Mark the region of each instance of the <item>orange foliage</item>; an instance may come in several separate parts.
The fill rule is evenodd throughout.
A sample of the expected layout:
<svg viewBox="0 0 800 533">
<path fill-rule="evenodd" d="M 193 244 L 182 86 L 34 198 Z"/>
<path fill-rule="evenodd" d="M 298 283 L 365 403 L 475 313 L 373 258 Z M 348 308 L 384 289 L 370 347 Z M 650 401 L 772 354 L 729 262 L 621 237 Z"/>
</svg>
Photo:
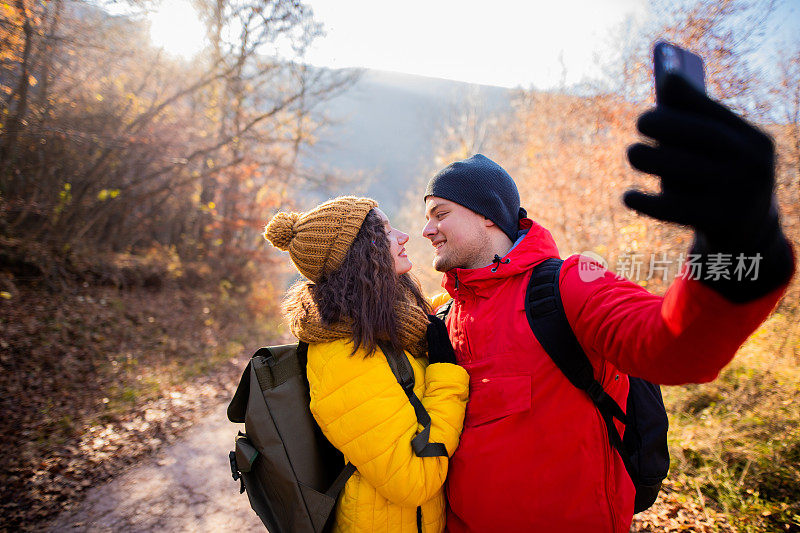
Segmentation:
<svg viewBox="0 0 800 533">
<path fill-rule="evenodd" d="M 666 253 L 675 259 L 688 243 L 688 233 L 684 230 L 649 220 L 627 209 L 621 202 L 621 195 L 627 188 L 635 186 L 649 188 L 657 187 L 656 181 L 630 169 L 625 154 L 626 147 L 636 140 L 635 119 L 644 107 L 632 104 L 615 95 L 600 95 L 584 97 L 550 93 L 529 92 L 520 95 L 515 104 L 516 120 L 506 132 L 509 140 L 502 145 L 511 148 L 501 155 L 503 161 L 518 183 L 523 203 L 531 217 L 552 232 L 563 256 L 591 250 L 608 260 L 612 269 L 619 255 L 641 252 L 648 261 L 651 254 Z M 656 279 L 651 284 L 661 285 Z"/>
</svg>

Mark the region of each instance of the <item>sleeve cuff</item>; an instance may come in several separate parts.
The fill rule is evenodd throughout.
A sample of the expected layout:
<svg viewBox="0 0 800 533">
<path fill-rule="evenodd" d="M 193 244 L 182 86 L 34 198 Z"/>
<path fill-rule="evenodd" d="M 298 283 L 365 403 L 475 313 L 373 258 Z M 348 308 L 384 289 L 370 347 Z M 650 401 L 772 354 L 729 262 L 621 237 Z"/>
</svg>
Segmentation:
<svg viewBox="0 0 800 533">
<path fill-rule="evenodd" d="M 465 369 L 459 365 L 448 363 L 433 363 L 428 366 L 426 370 L 425 378 L 427 382 L 455 382 L 464 385 L 469 385 L 469 375 Z"/>
</svg>

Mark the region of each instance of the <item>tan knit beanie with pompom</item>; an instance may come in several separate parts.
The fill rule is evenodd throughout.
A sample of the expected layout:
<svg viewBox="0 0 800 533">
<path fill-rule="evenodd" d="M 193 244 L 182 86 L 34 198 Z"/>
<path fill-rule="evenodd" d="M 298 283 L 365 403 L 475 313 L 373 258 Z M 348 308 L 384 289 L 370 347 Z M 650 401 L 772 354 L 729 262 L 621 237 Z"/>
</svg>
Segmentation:
<svg viewBox="0 0 800 533">
<path fill-rule="evenodd" d="M 324 276 L 328 275 L 340 267 L 366 216 L 371 209 L 377 207 L 378 203 L 372 199 L 349 196 L 342 196 L 325 202 L 305 213 L 290 213 L 280 212 L 273 217 L 265 228 L 264 237 L 280 250 L 288 250 L 292 261 L 303 275 L 312 281 L 317 282 Z"/>
</svg>

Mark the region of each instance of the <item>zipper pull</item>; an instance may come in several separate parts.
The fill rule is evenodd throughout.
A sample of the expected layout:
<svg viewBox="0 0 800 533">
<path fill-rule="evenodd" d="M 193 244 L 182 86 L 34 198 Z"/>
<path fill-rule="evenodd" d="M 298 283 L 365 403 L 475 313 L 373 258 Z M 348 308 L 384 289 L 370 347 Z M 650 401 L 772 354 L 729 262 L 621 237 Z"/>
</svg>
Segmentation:
<svg viewBox="0 0 800 533">
<path fill-rule="evenodd" d="M 457 292 L 459 285 L 458 275 L 457 270 L 454 275 L 455 279 L 455 285 L 454 287 Z"/>
</svg>

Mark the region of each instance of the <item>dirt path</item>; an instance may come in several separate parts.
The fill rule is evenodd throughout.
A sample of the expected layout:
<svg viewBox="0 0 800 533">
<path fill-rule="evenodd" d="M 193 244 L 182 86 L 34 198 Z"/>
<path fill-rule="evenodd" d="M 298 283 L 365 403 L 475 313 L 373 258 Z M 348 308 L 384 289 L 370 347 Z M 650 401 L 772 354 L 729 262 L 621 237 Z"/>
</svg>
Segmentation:
<svg viewBox="0 0 800 533">
<path fill-rule="evenodd" d="M 238 483 L 231 479 L 228 458 L 236 428 L 225 416 L 227 402 L 214 409 L 206 419 L 197 423 L 176 442 L 110 482 L 90 489 L 84 501 L 73 511 L 60 515 L 44 531 L 59 533 L 67 531 L 96 532 L 183 532 L 266 531 L 249 505 L 246 495 L 238 493 Z M 724 519 L 695 503 L 687 502 L 678 494 L 667 488 L 653 507 L 646 512 L 636 516 L 631 532 L 732 531 Z"/>
<path fill-rule="evenodd" d="M 238 483 L 231 478 L 228 459 L 236 429 L 225 417 L 225 405 L 219 405 L 207 419 L 199 422 L 178 441 L 111 482 L 90 489 L 84 502 L 74 511 L 60 516 L 50 524 L 48 531 L 55 532 L 71 531 L 106 532 L 177 532 L 264 531 L 264 527 L 249 506 L 246 495 L 238 493 Z"/>
</svg>

